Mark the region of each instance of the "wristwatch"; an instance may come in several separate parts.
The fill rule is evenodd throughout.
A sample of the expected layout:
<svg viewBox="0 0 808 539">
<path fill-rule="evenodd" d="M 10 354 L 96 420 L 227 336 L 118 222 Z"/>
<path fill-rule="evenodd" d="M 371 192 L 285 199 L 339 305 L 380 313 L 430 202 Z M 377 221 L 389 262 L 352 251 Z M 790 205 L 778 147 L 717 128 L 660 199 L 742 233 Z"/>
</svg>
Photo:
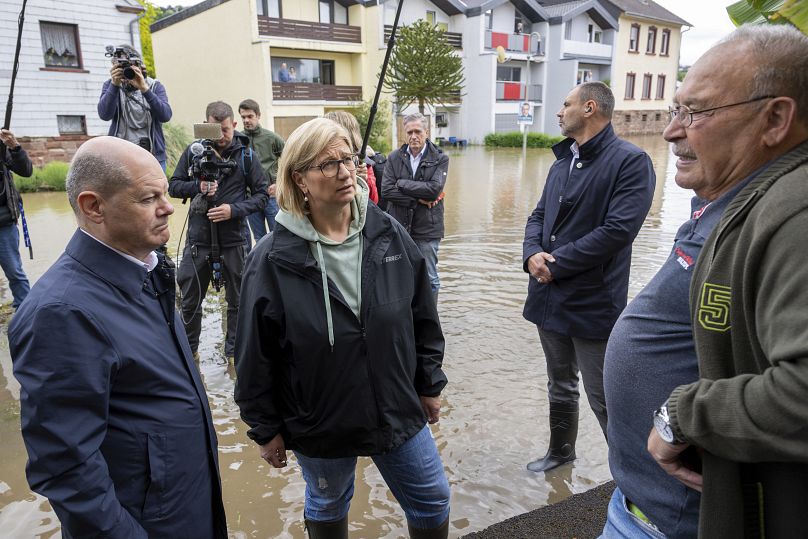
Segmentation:
<svg viewBox="0 0 808 539">
<path fill-rule="evenodd" d="M 666 442 L 670 444 L 677 445 L 684 443 L 684 440 L 679 439 L 675 434 L 672 429 L 668 412 L 668 402 L 666 401 L 661 407 L 654 412 L 653 417 L 654 426 L 661 438 Z"/>
</svg>

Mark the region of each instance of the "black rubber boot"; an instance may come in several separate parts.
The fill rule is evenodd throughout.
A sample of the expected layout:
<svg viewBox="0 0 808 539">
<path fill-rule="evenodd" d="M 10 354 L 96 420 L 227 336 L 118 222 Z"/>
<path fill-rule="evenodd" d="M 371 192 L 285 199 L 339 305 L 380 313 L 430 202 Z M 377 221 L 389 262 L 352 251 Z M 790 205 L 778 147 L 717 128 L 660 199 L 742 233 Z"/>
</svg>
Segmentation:
<svg viewBox="0 0 808 539">
<path fill-rule="evenodd" d="M 449 517 L 437 528 L 431 529 L 420 529 L 413 526 L 408 523 L 408 528 L 411 539 L 445 539 L 448 537 L 449 523 Z"/>
<path fill-rule="evenodd" d="M 305 524 L 309 539 L 348 539 L 348 517 L 335 521 L 315 521 L 306 519 Z"/>
<path fill-rule="evenodd" d="M 534 472 L 547 471 L 576 459 L 575 446 L 578 428 L 578 408 L 576 404 L 551 403 L 549 418 L 551 431 L 549 448 L 545 456 L 528 464 L 527 469 Z"/>
</svg>

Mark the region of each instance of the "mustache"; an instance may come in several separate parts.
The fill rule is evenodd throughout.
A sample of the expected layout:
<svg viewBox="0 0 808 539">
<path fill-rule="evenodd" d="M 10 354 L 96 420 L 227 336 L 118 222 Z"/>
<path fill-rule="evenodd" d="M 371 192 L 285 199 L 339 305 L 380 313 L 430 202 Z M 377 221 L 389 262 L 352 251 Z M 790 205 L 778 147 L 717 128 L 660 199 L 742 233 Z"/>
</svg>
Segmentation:
<svg viewBox="0 0 808 539">
<path fill-rule="evenodd" d="M 683 142 L 677 142 L 673 144 L 673 152 L 677 157 L 681 157 L 693 159 L 697 158 L 696 154 L 688 144 Z"/>
</svg>

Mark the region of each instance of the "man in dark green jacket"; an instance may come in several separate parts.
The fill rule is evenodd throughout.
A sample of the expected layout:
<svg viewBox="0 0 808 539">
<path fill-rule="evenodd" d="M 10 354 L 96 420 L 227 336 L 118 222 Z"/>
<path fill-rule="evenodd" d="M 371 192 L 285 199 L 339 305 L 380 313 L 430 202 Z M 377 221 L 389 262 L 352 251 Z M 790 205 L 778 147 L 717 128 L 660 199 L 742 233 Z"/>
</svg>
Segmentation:
<svg viewBox="0 0 808 539">
<path fill-rule="evenodd" d="M 275 196 L 275 190 L 278 162 L 284 146 L 284 140 L 277 134 L 261 127 L 260 122 L 261 115 L 260 108 L 257 102 L 251 99 L 246 99 L 239 104 L 239 111 L 244 127 L 244 134 L 249 138 L 251 150 L 256 154 L 251 158 L 259 160 L 268 181 L 268 188 L 269 202 L 263 211 L 248 215 L 247 220 L 256 242 L 273 229 L 278 208 Z"/>
<path fill-rule="evenodd" d="M 808 243 L 808 37 L 790 26 L 764 26 L 740 28 L 706 53 L 691 69 L 674 99 L 673 119 L 664 134 L 678 157 L 676 180 L 680 186 L 694 189 L 699 196 L 710 200 L 740 186 L 702 249 L 691 283 L 690 303 L 700 380 L 677 387 L 655 413 L 647 448 L 663 468 L 690 488 L 702 491 L 699 537 L 808 537 L 804 508 L 808 507 L 808 294 L 804 281 Z"/>
</svg>

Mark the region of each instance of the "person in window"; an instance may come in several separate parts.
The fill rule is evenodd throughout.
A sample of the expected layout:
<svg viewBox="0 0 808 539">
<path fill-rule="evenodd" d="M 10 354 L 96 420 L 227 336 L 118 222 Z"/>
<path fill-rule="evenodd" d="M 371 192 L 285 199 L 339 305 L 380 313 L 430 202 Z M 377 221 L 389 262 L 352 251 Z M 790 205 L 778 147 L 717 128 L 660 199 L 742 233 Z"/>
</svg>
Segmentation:
<svg viewBox="0 0 808 539">
<path fill-rule="evenodd" d="M 297 80 L 296 68 L 293 66 L 289 68 L 289 81 L 292 82 L 298 81 Z"/>
<path fill-rule="evenodd" d="M 129 56 L 134 77 L 128 80 L 124 75 L 124 70 L 113 57 L 110 78 L 104 83 L 97 108 L 99 116 L 102 120 L 111 122 L 108 135 L 124 139 L 139 145 L 152 153 L 165 171 L 166 167 L 166 147 L 162 124 L 170 121 L 172 114 L 165 88 L 160 82 L 148 76 L 139 53 L 131 46 L 125 44 L 118 46 Z"/>
<path fill-rule="evenodd" d="M 519 21 L 516 24 L 515 33 L 518 34 L 522 34 L 524 29 L 524 27 L 523 22 Z"/>
<path fill-rule="evenodd" d="M 297 128 L 288 138 L 279 165 L 277 195 L 280 208 L 273 233 L 254 247 L 244 275 L 237 330 L 235 398 L 251 439 L 260 446 L 260 456 L 277 469 L 287 466 L 287 450 L 292 449 L 306 482 L 304 516 L 310 538 L 346 539 L 348 535 L 348 510 L 353 493 L 357 456 L 371 457 L 405 512 L 411 539 L 444 539 L 448 536 L 450 489 L 429 424 L 438 422 L 446 377 L 442 370 L 444 339 L 431 290 L 426 261 L 403 227 L 369 201 L 367 184 L 356 176 L 358 161 L 346 131 L 330 119 L 316 118 Z"/>
<path fill-rule="evenodd" d="M 291 81 L 290 73 L 285 62 L 280 64 L 280 68 L 278 72 L 278 82 L 286 83 Z"/>
</svg>

